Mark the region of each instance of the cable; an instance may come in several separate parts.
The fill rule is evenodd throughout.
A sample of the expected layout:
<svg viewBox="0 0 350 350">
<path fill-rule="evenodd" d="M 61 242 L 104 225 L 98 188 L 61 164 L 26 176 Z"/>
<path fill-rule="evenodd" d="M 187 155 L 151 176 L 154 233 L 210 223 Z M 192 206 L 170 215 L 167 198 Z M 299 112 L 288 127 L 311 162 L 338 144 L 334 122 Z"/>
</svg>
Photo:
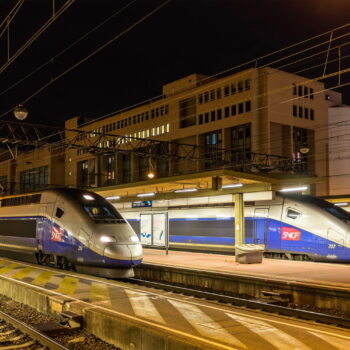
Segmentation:
<svg viewBox="0 0 350 350">
<path fill-rule="evenodd" d="M 0 74 L 18 58 L 40 35 L 68 9 L 76 0 L 67 0 L 67 1 L 55 14 L 55 16 L 53 16 L 28 39 L 10 58 L 1 68 L 0 66 Z"/>
<path fill-rule="evenodd" d="M 98 25 L 88 32 L 75 41 L 60 52 L 41 65 L 18 81 L 1 92 L 0 91 L 0 96 L 1 96 L 15 87 L 34 74 L 39 71 L 44 67 L 61 56 L 70 49 L 94 32 L 113 18 L 122 12 L 138 0 L 133 0 L 116 12 L 110 16 Z"/>
<path fill-rule="evenodd" d="M 9 13 L 4 20 L 0 25 L 0 28 L 4 26 L 4 29 L 1 31 L 0 36 L 0 40 L 1 38 L 8 28 L 10 24 L 15 17 L 18 12 L 24 3 L 24 0 L 19 0 Z"/>
<path fill-rule="evenodd" d="M 135 22 L 130 26 L 126 29 L 104 44 L 82 59 L 75 64 L 70 67 L 60 74 L 44 85 L 31 95 L 21 102 L 21 104 L 24 104 L 49 86 L 56 81 L 74 69 L 102 50 L 113 42 L 121 37 L 130 31 L 134 28 L 139 24 L 143 22 L 155 13 L 157 12 L 169 3 L 172 0 L 165 0 L 161 5 L 154 9 L 144 16 L 139 20 Z M 13 108 L 6 112 L 0 115 L 0 118 L 7 114 L 13 110 Z M 74 1 L 76 0 L 71 0 Z M 0 72 L 1 74 L 1 69 Z"/>
</svg>

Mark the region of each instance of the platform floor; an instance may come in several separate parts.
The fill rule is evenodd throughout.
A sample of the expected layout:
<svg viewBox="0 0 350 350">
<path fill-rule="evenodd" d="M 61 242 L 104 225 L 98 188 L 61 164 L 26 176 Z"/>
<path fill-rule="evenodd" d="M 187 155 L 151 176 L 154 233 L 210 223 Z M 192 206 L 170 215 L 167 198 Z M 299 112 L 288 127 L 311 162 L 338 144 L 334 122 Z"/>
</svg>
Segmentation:
<svg viewBox="0 0 350 350">
<path fill-rule="evenodd" d="M 226 273 L 239 274 L 264 277 L 281 280 L 305 282 L 309 284 L 325 285 L 330 286 L 330 284 L 339 287 L 350 288 L 350 264 L 310 262 L 269 259 L 264 258 L 262 263 L 258 264 L 240 264 L 236 262 L 234 256 L 226 255 L 191 252 L 174 251 L 170 250 L 167 256 L 165 250 L 149 249 L 144 249 L 144 263 L 164 265 L 194 269 L 198 269 Z"/>
</svg>

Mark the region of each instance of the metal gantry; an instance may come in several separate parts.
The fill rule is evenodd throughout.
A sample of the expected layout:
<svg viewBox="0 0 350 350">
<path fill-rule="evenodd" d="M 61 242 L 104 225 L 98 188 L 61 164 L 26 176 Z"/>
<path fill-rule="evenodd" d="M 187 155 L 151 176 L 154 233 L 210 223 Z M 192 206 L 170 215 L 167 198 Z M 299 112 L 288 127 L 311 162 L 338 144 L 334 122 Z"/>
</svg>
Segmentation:
<svg viewBox="0 0 350 350">
<path fill-rule="evenodd" d="M 226 168 L 246 172 L 256 172 L 265 173 L 273 171 L 284 172 L 292 172 L 295 168 L 296 164 L 292 158 L 282 156 L 222 148 L 212 145 L 197 145 L 143 138 L 77 129 L 66 129 L 52 126 L 0 120 L 0 141 L 11 153 L 14 159 L 13 147 L 20 152 L 49 147 L 63 147 L 67 149 L 76 149 L 79 154 L 89 153 L 97 156 L 118 153 L 131 153 L 143 157 L 168 160 L 174 160 L 201 161 L 206 163 L 208 169 Z M 72 135 L 69 139 L 66 135 Z"/>
</svg>

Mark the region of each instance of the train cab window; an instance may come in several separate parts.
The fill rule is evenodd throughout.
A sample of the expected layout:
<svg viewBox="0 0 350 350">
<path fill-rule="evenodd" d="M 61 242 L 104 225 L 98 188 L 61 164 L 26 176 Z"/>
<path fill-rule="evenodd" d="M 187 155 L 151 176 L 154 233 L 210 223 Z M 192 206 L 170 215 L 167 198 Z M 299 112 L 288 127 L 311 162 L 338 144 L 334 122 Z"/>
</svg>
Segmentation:
<svg viewBox="0 0 350 350">
<path fill-rule="evenodd" d="M 84 209 L 91 218 L 94 219 L 98 220 L 103 219 L 122 219 L 121 215 L 116 215 L 119 213 L 112 211 L 110 207 L 104 206 L 84 206 Z"/>
<path fill-rule="evenodd" d="M 293 219 L 297 219 L 301 214 L 301 213 L 296 211 L 292 209 L 288 209 L 287 212 L 287 217 Z"/>
<path fill-rule="evenodd" d="M 64 212 L 61 208 L 57 208 L 56 211 L 55 215 L 57 218 L 61 218 L 64 214 Z"/>
</svg>

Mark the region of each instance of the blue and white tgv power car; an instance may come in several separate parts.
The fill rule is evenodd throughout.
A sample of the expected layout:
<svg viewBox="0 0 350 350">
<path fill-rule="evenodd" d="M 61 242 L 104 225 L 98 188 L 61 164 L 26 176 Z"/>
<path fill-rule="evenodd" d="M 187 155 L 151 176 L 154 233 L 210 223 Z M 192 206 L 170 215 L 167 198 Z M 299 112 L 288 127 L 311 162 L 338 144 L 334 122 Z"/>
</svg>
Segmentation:
<svg viewBox="0 0 350 350">
<path fill-rule="evenodd" d="M 350 262 L 350 214 L 329 202 L 314 197 L 297 195 L 282 196 L 277 194 L 275 199 L 269 201 L 245 202 L 245 243 L 263 244 L 265 248 L 265 256 L 270 257 L 303 260 Z M 131 208 L 119 209 L 142 238 L 144 233 L 140 224 L 140 214 L 167 212 L 169 220 L 169 242 L 171 248 L 205 251 L 231 252 L 234 245 L 234 210 L 231 196 L 222 195 L 210 198 L 206 197 L 196 198 L 196 204 L 169 200 L 166 207 L 157 207 L 154 200 L 154 208 Z"/>
<path fill-rule="evenodd" d="M 7 197 L 1 198 L 0 215 L 0 255 L 31 262 L 68 269 L 75 269 L 80 272 L 89 273 L 101 276 L 120 278 L 133 276 L 133 267 L 141 263 L 142 259 L 142 247 L 136 234 L 130 226 L 110 203 L 102 197 L 94 193 L 76 189 L 55 189 L 29 195 Z"/>
</svg>

